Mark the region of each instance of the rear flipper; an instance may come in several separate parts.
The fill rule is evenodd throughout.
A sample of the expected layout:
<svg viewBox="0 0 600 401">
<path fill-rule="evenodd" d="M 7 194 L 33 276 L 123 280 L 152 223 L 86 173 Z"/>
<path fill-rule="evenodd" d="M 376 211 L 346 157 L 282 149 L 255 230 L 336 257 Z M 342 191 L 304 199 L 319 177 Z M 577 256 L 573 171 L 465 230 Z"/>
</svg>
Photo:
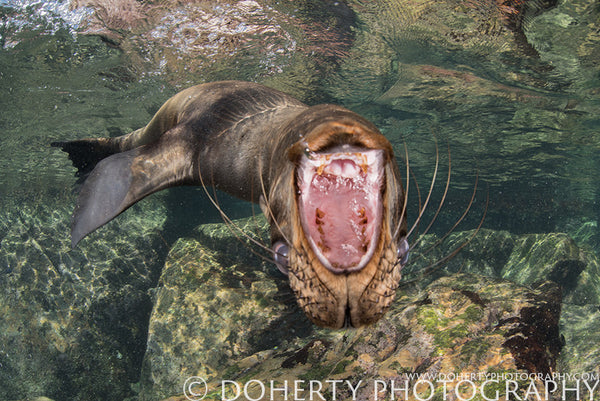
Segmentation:
<svg viewBox="0 0 600 401">
<path fill-rule="evenodd" d="M 72 221 L 72 247 L 74 248 L 81 239 L 101 226 L 108 222 L 142 198 L 157 191 L 168 187 L 196 183 L 192 160 L 193 156 L 190 147 L 174 138 L 169 141 L 160 141 L 155 144 L 140 147 L 124 152 L 112 155 L 98 162 L 85 181 L 78 198 Z"/>
<path fill-rule="evenodd" d="M 78 170 L 75 176 L 79 177 L 78 183 L 81 183 L 101 160 L 109 156 L 119 152 L 118 146 L 108 138 L 98 138 L 96 139 L 85 139 L 70 141 L 52 142 L 51 146 L 56 147 L 60 147 L 63 151 L 68 153 L 69 157 L 73 164 Z"/>
<path fill-rule="evenodd" d="M 73 215 L 71 236 L 73 248 L 85 236 L 114 218 L 134 202 L 126 203 L 132 180 L 131 164 L 138 150 L 133 150 L 128 152 L 115 154 L 99 162 L 86 179 L 81 189 Z"/>
</svg>

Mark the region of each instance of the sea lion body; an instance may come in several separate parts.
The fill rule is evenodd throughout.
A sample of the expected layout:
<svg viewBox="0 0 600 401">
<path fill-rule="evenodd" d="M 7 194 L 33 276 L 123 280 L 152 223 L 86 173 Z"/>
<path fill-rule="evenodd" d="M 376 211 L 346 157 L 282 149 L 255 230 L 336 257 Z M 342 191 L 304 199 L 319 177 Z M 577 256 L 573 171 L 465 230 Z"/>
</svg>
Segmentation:
<svg viewBox="0 0 600 401">
<path fill-rule="evenodd" d="M 377 321 L 388 308 L 400 279 L 400 272 L 408 251 L 404 210 L 404 193 L 391 145 L 372 123 L 344 108 L 333 105 L 308 106 L 286 94 L 258 84 L 235 81 L 225 81 L 199 85 L 180 92 L 167 101 L 146 126 L 122 137 L 86 139 L 52 144 L 66 151 L 82 176 L 89 173 L 82 187 L 73 217 L 72 242 L 73 247 L 86 235 L 106 223 L 142 198 L 161 189 L 181 185 L 212 185 L 239 198 L 260 204 L 270 224 L 272 244 L 285 244 L 286 251 L 275 253 L 276 261 L 284 254 L 291 284 L 302 308 L 315 323 L 327 327 L 358 326 Z"/>
</svg>

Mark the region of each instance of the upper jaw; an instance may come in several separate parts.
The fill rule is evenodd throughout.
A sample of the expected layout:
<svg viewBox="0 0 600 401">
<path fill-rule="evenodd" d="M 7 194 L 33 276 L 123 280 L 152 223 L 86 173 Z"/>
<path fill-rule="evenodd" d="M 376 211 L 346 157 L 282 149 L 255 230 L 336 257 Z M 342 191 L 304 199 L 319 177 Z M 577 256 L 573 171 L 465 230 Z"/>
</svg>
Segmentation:
<svg viewBox="0 0 600 401">
<path fill-rule="evenodd" d="M 320 152 L 307 151 L 300 157 L 296 173 L 297 198 L 302 227 L 312 250 L 322 265 L 332 272 L 338 274 L 358 271 L 365 267 L 375 253 L 381 232 L 381 222 L 384 212 L 382 195 L 384 180 L 386 155 L 384 149 L 370 149 L 346 144 L 336 146 Z"/>
</svg>

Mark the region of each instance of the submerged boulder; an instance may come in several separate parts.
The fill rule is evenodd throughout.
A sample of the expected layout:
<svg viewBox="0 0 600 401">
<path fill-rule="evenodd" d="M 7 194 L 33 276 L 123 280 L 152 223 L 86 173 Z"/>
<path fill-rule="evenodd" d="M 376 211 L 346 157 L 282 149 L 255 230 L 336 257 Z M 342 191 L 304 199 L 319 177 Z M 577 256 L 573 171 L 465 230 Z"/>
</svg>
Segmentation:
<svg viewBox="0 0 600 401">
<path fill-rule="evenodd" d="M 501 273 L 503 278 L 523 284 L 528 284 L 545 279 L 553 281 L 561 286 L 564 294 L 564 302 L 577 305 L 594 304 L 600 304 L 600 264 L 595 254 L 584 250 L 576 245 L 573 239 L 566 234 L 558 233 L 549 233 L 547 234 L 529 234 L 518 237 L 510 257 Z"/>
<path fill-rule="evenodd" d="M 550 281 L 527 287 L 502 279 L 457 273 L 438 279 L 420 290 L 410 284 L 401 288 L 391 309 L 381 321 L 369 327 L 336 331 L 314 327 L 298 308 L 285 278 L 267 263 L 260 263 L 246 251 L 229 252 L 226 245 L 238 242 L 210 240 L 205 229 L 195 237 L 179 240 L 170 252 L 155 293 L 155 303 L 150 322 L 147 348 L 142 375 L 140 400 L 151 400 L 180 395 L 186 378 L 198 376 L 207 381 L 209 392 L 219 393 L 222 380 L 232 380 L 242 386 L 248 382 L 251 399 L 261 394 L 257 381 L 294 384 L 294 380 L 311 381 L 338 380 L 361 384 L 356 391 L 360 399 L 368 399 L 385 384 L 389 390 L 392 380 L 400 380 L 407 373 L 518 372 L 549 373 L 554 371 L 562 344 L 559 334 L 561 295 L 559 287 Z M 350 389 L 338 389 L 337 399 L 346 399 L 351 396 Z M 216 237 L 224 239 L 227 235 L 219 230 Z M 456 382 L 448 384 L 450 390 Z"/>
<path fill-rule="evenodd" d="M 267 260 L 262 261 L 254 254 L 258 249 L 252 241 L 268 242 L 264 217 L 234 221 L 238 229 L 221 224 L 204 224 L 172 246 L 163 266 L 161 253 L 164 248 L 157 229 L 164 225 L 164 206 L 141 204 L 143 213 L 130 212 L 116 224 L 107 225 L 74 250 L 68 250 L 68 208 L 21 207 L 20 215 L 6 215 L 0 228 L 3 261 L 0 279 L 0 391 L 3 399 L 43 396 L 59 399 L 122 399 L 155 400 L 180 395 L 186 378 L 198 376 L 207 380 L 209 391 L 218 391 L 222 379 L 249 385 L 250 397 L 255 398 L 257 381 L 284 383 L 336 380 L 357 384 L 358 399 L 370 399 L 374 391 L 389 395 L 392 382 L 416 384 L 416 373 L 433 375 L 466 372 L 489 374 L 496 372 L 548 373 L 558 371 L 593 371 L 598 348 L 593 324 L 598 307 L 573 305 L 577 294 L 595 294 L 593 284 L 597 278 L 595 257 L 578 248 L 564 234 L 520 235 L 483 230 L 464 246 L 463 250 L 437 271 L 422 267 L 448 254 L 473 236 L 473 232 L 459 232 L 438 243 L 434 236 L 425 237 L 419 246 L 424 250 L 436 245 L 421 260 L 416 248 L 392 308 L 379 323 L 365 328 L 332 331 L 314 326 L 299 309 L 285 277 Z M 574 281 L 558 274 L 562 267 L 583 264 Z M 350 397 L 351 388 L 338 389 L 338 399 Z M 446 391 L 452 391 L 457 382 L 449 382 Z M 35 214 L 37 224 L 28 225 Z"/>
<path fill-rule="evenodd" d="M 428 283 L 444 274 L 460 272 L 477 274 L 504 279 L 523 285 L 530 285 L 546 280 L 554 282 L 561 287 L 563 294 L 563 302 L 576 305 L 600 304 L 600 263 L 595 253 L 578 246 L 570 236 L 564 233 L 548 233 L 515 235 L 508 232 L 482 229 L 475 236 L 473 231 L 458 232 L 441 241 L 434 235 L 425 236 L 420 242 L 413 259 L 417 263 L 407 266 L 407 276 L 411 278 L 418 277 L 419 281 Z M 436 269 L 428 269 L 429 266 L 460 248 L 460 252 Z M 425 254 L 420 257 L 419 252 Z"/>
<path fill-rule="evenodd" d="M 577 373 L 594 373 L 600 376 L 600 307 L 597 305 L 588 305 L 584 306 L 574 305 L 564 305 L 560 325 L 565 338 L 565 346 L 561 357 L 559 361 L 559 371 Z"/>
<path fill-rule="evenodd" d="M 513 282 L 526 286 L 530 286 L 548 280 L 559 286 L 562 293 L 562 312 L 560 322 L 560 331 L 564 339 L 565 347 L 562 353 L 557 367 L 559 372 L 597 372 L 598 362 L 594 355 L 600 355 L 600 338 L 597 334 L 596 326 L 600 296 L 600 270 L 597 255 L 586 245 L 578 246 L 569 235 L 562 233 L 551 233 L 514 235 L 507 232 L 482 229 L 476 236 L 471 239 L 473 232 L 459 232 L 438 243 L 436 236 L 426 236 L 418 248 L 422 251 L 429 249 L 433 244 L 437 244 L 433 251 L 428 251 L 422 259 L 415 255 L 416 264 L 407 266 L 409 278 L 420 284 L 431 283 L 432 277 L 459 272 L 483 275 Z M 426 266 L 451 253 L 464 244 L 464 248 L 458 254 L 437 269 L 427 269 Z M 582 230 L 589 228 L 583 225 Z"/>
<path fill-rule="evenodd" d="M 22 205 L 9 209 L 1 215 L 0 231 L 0 399 L 10 400 L 29 399 L 46 396 L 57 400 L 120 399 L 132 394 L 130 383 L 138 382 L 139 368 L 145 350 L 146 328 L 152 306 L 147 290 L 155 284 L 165 249 L 156 230 L 164 222 L 164 208 L 150 200 L 115 223 L 107 225 L 74 249 L 70 249 L 69 226 L 71 203 L 55 204 Z"/>
</svg>

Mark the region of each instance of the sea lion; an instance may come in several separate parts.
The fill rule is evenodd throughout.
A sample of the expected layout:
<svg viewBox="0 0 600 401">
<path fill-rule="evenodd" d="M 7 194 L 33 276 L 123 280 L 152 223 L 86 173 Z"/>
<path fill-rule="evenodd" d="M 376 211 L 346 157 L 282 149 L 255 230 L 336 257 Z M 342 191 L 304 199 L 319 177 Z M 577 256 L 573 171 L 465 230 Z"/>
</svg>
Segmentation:
<svg viewBox="0 0 600 401">
<path fill-rule="evenodd" d="M 85 236 L 109 221 L 142 198 L 161 189 L 182 185 L 210 185 L 242 199 L 258 203 L 269 221 L 273 258 L 280 269 L 288 274 L 290 284 L 302 309 L 316 325 L 335 328 L 351 325 L 356 327 L 376 322 L 388 309 L 394 297 L 409 250 L 405 214 L 405 195 L 399 170 L 390 143 L 371 122 L 343 107 L 326 104 L 309 106 L 282 92 L 254 83 L 234 81 L 224 81 L 199 85 L 184 90 L 168 100 L 145 127 L 120 137 L 88 139 L 52 143 L 68 153 L 84 182 L 79 195 L 72 222 L 72 247 Z"/>
</svg>

